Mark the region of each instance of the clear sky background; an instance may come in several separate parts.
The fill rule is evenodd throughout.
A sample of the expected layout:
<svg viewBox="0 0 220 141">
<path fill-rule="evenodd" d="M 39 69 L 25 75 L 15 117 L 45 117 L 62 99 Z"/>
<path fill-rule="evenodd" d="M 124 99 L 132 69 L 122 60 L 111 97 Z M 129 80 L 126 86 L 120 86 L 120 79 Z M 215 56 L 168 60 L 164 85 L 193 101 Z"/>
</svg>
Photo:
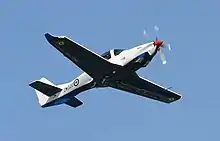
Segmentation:
<svg viewBox="0 0 220 141">
<path fill-rule="evenodd" d="M 0 101 L 0 141 L 7 141 L 50 141 L 70 140 L 79 141 L 110 141 L 114 140 L 139 141 L 153 140 L 158 141 L 164 140 L 175 141 L 198 140 L 203 141 L 220 139 L 220 111 L 219 74 L 220 70 L 219 63 L 219 51 L 220 13 L 218 0 L 184 0 L 180 1 L 174 0 L 110 0 L 76 1 L 64 0 L 60 1 L 50 0 L 44 1 L 16 0 L 3 0 L 0 5 L 0 39 L 1 43 L 0 50 L 0 82 L 1 88 Z M 168 87 L 172 86 L 174 90 L 181 93 L 183 97 L 180 101 L 170 104 L 165 104 L 112 89 L 94 89 L 83 93 L 77 96 L 85 105 L 75 109 L 64 105 L 44 109 L 39 106 L 35 92 L 27 85 L 34 80 L 45 77 L 56 84 L 68 82 L 83 72 L 44 40 L 44 33 L 49 32 L 56 35 L 64 35 L 86 46 L 97 53 L 102 53 L 113 48 L 130 48 L 147 41 L 143 35 L 143 31 L 145 27 L 150 35 L 149 39 L 156 39 L 153 27 L 155 23 L 160 27 L 159 37 L 172 45 L 172 52 L 165 51 L 168 63 L 163 66 L 158 54 L 153 60 L 149 66 L 138 71 L 140 75 L 161 85 Z"/>
</svg>

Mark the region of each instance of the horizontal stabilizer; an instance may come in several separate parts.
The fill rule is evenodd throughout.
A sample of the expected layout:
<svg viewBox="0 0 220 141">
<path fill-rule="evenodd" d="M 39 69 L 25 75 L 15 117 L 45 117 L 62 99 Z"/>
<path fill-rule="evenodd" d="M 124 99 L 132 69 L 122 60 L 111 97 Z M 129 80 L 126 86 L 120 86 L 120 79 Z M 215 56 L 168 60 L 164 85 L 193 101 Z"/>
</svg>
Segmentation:
<svg viewBox="0 0 220 141">
<path fill-rule="evenodd" d="M 82 102 L 78 99 L 74 97 L 72 98 L 68 101 L 64 103 L 70 106 L 75 108 L 83 104 L 83 102 Z"/>
<path fill-rule="evenodd" d="M 46 95 L 50 97 L 51 96 L 63 90 L 59 88 L 45 83 L 37 80 L 37 81 L 34 82 L 28 85 L 30 86 Z"/>
</svg>

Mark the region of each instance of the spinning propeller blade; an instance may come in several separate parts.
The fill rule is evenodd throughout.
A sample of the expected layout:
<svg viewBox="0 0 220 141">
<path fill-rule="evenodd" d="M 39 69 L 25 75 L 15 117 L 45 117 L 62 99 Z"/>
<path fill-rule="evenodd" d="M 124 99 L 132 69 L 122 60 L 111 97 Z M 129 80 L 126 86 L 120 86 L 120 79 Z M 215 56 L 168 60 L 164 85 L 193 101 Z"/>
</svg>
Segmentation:
<svg viewBox="0 0 220 141">
<path fill-rule="evenodd" d="M 159 27 L 155 25 L 154 28 L 156 35 L 156 42 L 158 39 L 158 35 Z"/>
<path fill-rule="evenodd" d="M 161 49 L 159 51 L 160 57 L 162 61 L 162 64 L 166 64 L 166 59 L 164 54 Z"/>
<path fill-rule="evenodd" d="M 163 42 L 162 47 L 167 47 L 169 51 L 171 51 L 171 47 L 170 44 Z"/>
<path fill-rule="evenodd" d="M 148 40 L 149 36 L 149 35 L 145 29 L 144 28 L 143 35 L 146 39 L 148 42 L 149 38 Z"/>
<path fill-rule="evenodd" d="M 159 28 L 156 24 L 154 27 L 155 31 L 159 31 Z"/>
</svg>

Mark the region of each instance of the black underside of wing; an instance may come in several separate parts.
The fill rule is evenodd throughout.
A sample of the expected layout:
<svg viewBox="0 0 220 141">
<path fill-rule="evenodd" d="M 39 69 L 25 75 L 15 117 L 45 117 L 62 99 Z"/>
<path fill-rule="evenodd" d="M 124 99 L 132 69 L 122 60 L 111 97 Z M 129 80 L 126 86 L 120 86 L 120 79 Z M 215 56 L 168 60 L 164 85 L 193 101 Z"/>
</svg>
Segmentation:
<svg viewBox="0 0 220 141">
<path fill-rule="evenodd" d="M 139 77 L 135 73 L 126 78 L 120 82 L 114 85 L 113 83 L 112 87 L 114 88 L 128 92 L 135 94 L 152 99 L 166 103 L 170 103 L 178 100 L 182 97 L 180 95 L 167 89 L 162 87 L 147 80 L 145 80 Z"/>
</svg>

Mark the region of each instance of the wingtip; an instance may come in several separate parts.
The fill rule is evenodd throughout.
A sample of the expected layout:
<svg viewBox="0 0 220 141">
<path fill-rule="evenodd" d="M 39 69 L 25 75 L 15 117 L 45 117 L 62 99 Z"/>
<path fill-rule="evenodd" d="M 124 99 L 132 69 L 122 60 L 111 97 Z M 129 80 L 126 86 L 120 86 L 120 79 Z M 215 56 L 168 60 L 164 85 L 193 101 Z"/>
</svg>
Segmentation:
<svg viewBox="0 0 220 141">
<path fill-rule="evenodd" d="M 54 35 L 53 37 L 50 33 L 45 33 L 44 37 L 45 35 L 45 37 L 49 42 L 54 39 Z"/>
<path fill-rule="evenodd" d="M 178 100 L 182 99 L 184 97 L 181 95 L 179 95 L 179 99 Z"/>
<path fill-rule="evenodd" d="M 176 97 L 168 98 L 168 102 L 166 103 L 172 103 L 178 101 L 182 98 L 182 95 L 181 95 L 177 94 L 179 95 L 174 96 Z"/>
</svg>

